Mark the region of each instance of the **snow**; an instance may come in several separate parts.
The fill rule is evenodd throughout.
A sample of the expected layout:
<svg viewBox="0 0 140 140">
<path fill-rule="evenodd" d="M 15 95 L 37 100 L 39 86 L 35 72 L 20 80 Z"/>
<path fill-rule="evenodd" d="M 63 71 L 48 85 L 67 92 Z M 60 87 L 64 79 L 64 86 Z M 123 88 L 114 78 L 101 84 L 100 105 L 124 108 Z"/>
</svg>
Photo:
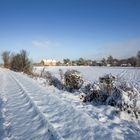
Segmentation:
<svg viewBox="0 0 140 140">
<path fill-rule="evenodd" d="M 109 106 L 96 106 L 84 104 L 81 104 L 78 94 L 74 93 L 69 93 L 62 91 L 56 91 L 54 92 L 59 94 L 57 95 L 61 97 L 60 98 L 72 104 L 77 108 L 88 114 L 90 116 L 98 121 L 99 121 L 108 126 L 109 124 L 112 126 L 117 123 L 116 127 L 119 126 L 123 126 L 123 128 L 118 128 L 124 135 L 121 136 L 121 138 L 126 139 L 126 138 L 129 139 L 136 136 L 135 135 L 131 133 L 131 136 L 126 134 L 125 131 L 126 130 L 132 132 L 128 129 L 132 128 L 133 129 L 136 127 L 139 133 L 139 126 L 140 122 L 137 120 L 136 120 L 129 115 L 125 112 L 119 112 L 118 114 L 118 110 L 116 108 Z M 60 69 L 64 72 L 67 70 L 72 69 L 80 71 L 82 74 L 84 79 L 90 82 L 93 82 L 98 80 L 100 76 L 102 76 L 106 74 L 114 74 L 117 78 L 117 83 L 119 86 L 119 82 L 126 84 L 127 84 L 127 88 L 132 87 L 137 91 L 139 92 L 140 90 L 140 79 L 139 81 L 140 74 L 140 70 L 139 68 L 135 68 L 109 67 L 87 67 L 83 66 L 77 67 L 68 67 L 62 66 L 64 67 L 47 67 L 43 70 L 50 72 L 59 79 L 60 79 L 59 70 Z M 34 69 L 34 72 L 40 74 L 41 71 L 43 67 L 38 67 Z M 125 92 L 123 95 L 123 100 L 126 101 L 128 100 L 128 96 L 124 95 L 129 93 Z M 35 79 L 42 85 L 41 83 L 42 79 L 40 81 L 40 78 Z M 111 113 L 107 114 L 106 114 L 106 111 Z M 43 85 L 46 86 L 46 84 Z M 137 105 L 139 103 L 138 101 Z"/>
<path fill-rule="evenodd" d="M 0 140 L 8 139 L 13 140 L 33 140 L 55 140 L 59 139 L 78 140 L 90 140 L 94 139 L 99 140 L 103 139 L 106 140 L 135 140 L 140 139 L 140 124 L 139 120 L 132 119 L 129 115 L 124 112 L 119 112 L 117 108 L 105 105 L 101 105 L 95 106 L 90 103 L 83 103 L 80 99 L 78 93 L 70 93 L 65 91 L 59 90 L 53 86 L 50 86 L 47 84 L 45 79 L 41 78 L 32 79 L 27 76 L 20 73 L 13 72 L 9 70 L 4 69 L 0 69 L 0 79 L 1 83 L 0 88 Z M 94 81 L 98 80 L 98 78 L 106 73 L 111 73 L 116 75 L 125 81 L 129 81 L 132 86 L 139 90 L 140 84 L 140 70 L 131 68 L 111 68 L 101 67 L 103 68 L 96 67 L 47 67 L 44 71 L 49 71 L 57 77 L 60 78 L 59 73 L 60 68 L 64 71 L 68 69 L 74 69 L 80 71 L 85 79 L 89 81 Z M 42 67 L 36 68 L 33 71 L 37 73 L 41 73 Z M 140 104 L 138 101 L 137 106 Z"/>
<path fill-rule="evenodd" d="M 85 66 L 68 66 L 70 67 L 64 66 L 58 66 L 56 67 L 52 66 L 48 66 L 50 67 L 45 67 L 45 68 L 45 71 L 49 71 L 53 73 L 54 75 L 55 76 L 59 78 L 60 79 L 59 69 L 60 69 L 64 72 L 68 70 L 73 69 L 81 72 L 81 73 L 85 80 L 91 81 L 95 81 L 98 80 L 99 77 L 104 75 L 106 74 L 110 74 L 110 73 L 117 76 L 120 79 L 127 81 L 129 81 L 130 84 L 132 84 L 138 88 L 140 88 L 140 68 L 124 67 L 101 67 Z M 35 67 L 34 70 L 34 72 L 40 74 L 42 69 L 44 68 L 44 67 Z"/>
<path fill-rule="evenodd" d="M 13 140 L 34 139 L 50 139 L 59 139 L 59 136 L 57 136 L 57 133 L 54 133 L 53 130 L 49 131 L 49 127 L 46 119 L 38 109 L 35 105 L 34 103 L 27 94 L 27 90 L 26 92 L 21 85 L 17 82 L 12 73 L 12 72 L 5 70 L 0 70 L 0 77 L 2 77 L 2 86 L 1 84 L 2 90 L 1 95 L 4 100 L 2 101 L 6 101 L 3 105 L 3 110 L 1 110 L 4 115 L 3 116 L 4 121 L 1 123 L 2 127 L 1 126 L 2 131 L 1 132 L 1 137 L 3 134 L 3 139 L 9 138 L 10 140 L 15 139 Z"/>
</svg>

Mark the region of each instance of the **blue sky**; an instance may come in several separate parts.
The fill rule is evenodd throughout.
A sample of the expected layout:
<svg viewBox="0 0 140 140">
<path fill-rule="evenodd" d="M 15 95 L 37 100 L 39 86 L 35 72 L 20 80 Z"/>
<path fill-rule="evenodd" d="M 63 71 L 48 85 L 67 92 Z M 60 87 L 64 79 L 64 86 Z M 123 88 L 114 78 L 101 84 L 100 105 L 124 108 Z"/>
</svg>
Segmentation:
<svg viewBox="0 0 140 140">
<path fill-rule="evenodd" d="M 29 53 L 30 57 L 35 61 L 39 61 L 43 58 L 51 58 L 61 60 L 64 58 L 77 59 L 81 57 L 89 59 L 100 59 L 109 55 L 119 58 L 123 58 L 135 55 L 140 48 L 140 0 L 0 0 L 0 52 L 7 50 L 13 51 L 17 52 L 22 49 L 26 49 Z"/>
</svg>

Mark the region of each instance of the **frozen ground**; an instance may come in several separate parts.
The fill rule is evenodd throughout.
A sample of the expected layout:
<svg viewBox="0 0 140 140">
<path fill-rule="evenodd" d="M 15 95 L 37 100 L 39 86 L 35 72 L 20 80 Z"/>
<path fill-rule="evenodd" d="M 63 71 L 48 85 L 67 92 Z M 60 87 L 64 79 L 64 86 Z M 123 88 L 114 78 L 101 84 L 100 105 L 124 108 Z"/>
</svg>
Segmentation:
<svg viewBox="0 0 140 140">
<path fill-rule="evenodd" d="M 134 119 L 129 117 L 129 115 L 125 113 L 118 113 L 117 109 L 113 107 L 109 106 L 94 106 L 89 103 L 82 103 L 79 98 L 79 94 L 75 93 L 74 94 L 59 90 L 52 86 L 48 86 L 43 78 L 32 79 L 20 73 L 16 73 L 5 69 L 0 69 L 0 82 L 1 80 L 0 89 L 0 140 L 54 140 L 60 139 L 79 140 L 102 140 L 100 139 L 109 140 L 136 140 L 140 139 L 140 125 L 139 120 Z M 133 69 L 109 68 L 87 67 L 72 67 L 72 69 L 76 69 L 82 72 L 84 78 L 91 81 L 97 80 L 99 76 L 105 73 L 112 73 L 117 75 L 123 79 L 128 81 L 136 87 L 139 88 L 140 84 L 140 69 Z M 46 70 L 51 72 L 59 78 L 59 71 L 60 67 L 47 67 Z M 39 74 L 42 68 L 36 68 L 35 71 Z M 70 68 L 66 67 L 61 67 L 64 71 Z"/>
</svg>

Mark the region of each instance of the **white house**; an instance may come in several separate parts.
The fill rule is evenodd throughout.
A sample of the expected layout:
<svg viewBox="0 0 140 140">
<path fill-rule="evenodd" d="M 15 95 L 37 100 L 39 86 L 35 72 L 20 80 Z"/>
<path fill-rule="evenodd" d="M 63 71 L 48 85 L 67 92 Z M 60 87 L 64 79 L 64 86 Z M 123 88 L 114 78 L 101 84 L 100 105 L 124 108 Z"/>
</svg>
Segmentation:
<svg viewBox="0 0 140 140">
<path fill-rule="evenodd" d="M 41 62 L 42 65 L 47 66 L 56 66 L 57 62 L 56 60 L 50 59 L 43 59 Z"/>
</svg>

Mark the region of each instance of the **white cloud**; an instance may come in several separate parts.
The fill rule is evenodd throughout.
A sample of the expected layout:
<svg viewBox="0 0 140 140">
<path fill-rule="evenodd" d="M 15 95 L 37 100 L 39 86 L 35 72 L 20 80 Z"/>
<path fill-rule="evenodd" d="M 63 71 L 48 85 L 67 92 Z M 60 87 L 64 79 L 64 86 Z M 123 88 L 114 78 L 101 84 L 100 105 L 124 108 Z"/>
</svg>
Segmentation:
<svg viewBox="0 0 140 140">
<path fill-rule="evenodd" d="M 61 45 L 59 42 L 56 42 L 48 40 L 44 41 L 34 40 L 32 42 L 32 46 L 37 48 L 44 49 L 48 48 L 46 49 L 51 48 L 62 46 Z"/>
<path fill-rule="evenodd" d="M 42 41 L 34 40 L 33 39 L 32 44 L 34 47 L 43 48 L 47 48 L 51 46 L 51 42 L 49 41 Z"/>
</svg>

